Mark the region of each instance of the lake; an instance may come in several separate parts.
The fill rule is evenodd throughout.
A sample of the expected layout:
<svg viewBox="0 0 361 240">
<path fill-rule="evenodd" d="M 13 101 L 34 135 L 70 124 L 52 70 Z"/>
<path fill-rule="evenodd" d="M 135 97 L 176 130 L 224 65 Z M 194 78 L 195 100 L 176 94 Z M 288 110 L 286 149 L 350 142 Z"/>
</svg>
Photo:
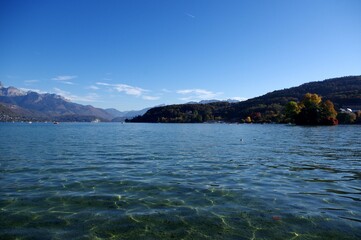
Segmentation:
<svg viewBox="0 0 361 240">
<path fill-rule="evenodd" d="M 63 123 L 58 125 L 41 123 L 0 123 L 0 239 L 232 239 L 361 239 L 361 155 L 360 126 L 304 127 L 284 125 L 174 124 Z"/>
</svg>

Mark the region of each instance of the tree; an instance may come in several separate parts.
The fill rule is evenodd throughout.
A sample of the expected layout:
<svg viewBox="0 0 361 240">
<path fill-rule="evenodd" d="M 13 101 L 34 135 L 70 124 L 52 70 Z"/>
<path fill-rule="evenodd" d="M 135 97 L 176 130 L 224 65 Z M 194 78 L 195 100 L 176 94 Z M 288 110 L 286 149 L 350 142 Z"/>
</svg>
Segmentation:
<svg viewBox="0 0 361 240">
<path fill-rule="evenodd" d="M 262 114 L 259 112 L 252 112 L 250 116 L 250 118 L 251 118 L 253 122 L 261 122 L 262 120 Z"/>
<path fill-rule="evenodd" d="M 343 124 L 350 124 L 355 122 L 357 117 L 358 116 L 354 113 L 350 113 L 344 112 L 343 113 L 339 113 L 337 116 L 338 121 Z"/>
<path fill-rule="evenodd" d="M 294 122 L 297 115 L 300 113 L 301 109 L 299 105 L 295 101 L 291 101 L 285 106 L 286 122 Z"/>
<path fill-rule="evenodd" d="M 329 100 L 325 101 L 325 102 L 321 104 L 321 106 L 323 117 L 328 118 L 326 117 L 336 118 L 337 114 L 336 110 L 334 108 L 334 104 Z"/>
<path fill-rule="evenodd" d="M 359 111 L 358 111 L 355 113 L 356 117 L 355 123 L 357 124 L 361 124 L 361 110 Z"/>
<path fill-rule="evenodd" d="M 301 102 L 304 107 L 309 108 L 314 108 L 318 106 L 321 102 L 322 101 L 322 97 L 317 95 L 317 94 L 306 93 L 302 102 Z"/>
<path fill-rule="evenodd" d="M 293 106 L 293 113 L 295 114 L 294 121 L 296 124 L 303 125 L 334 125 L 338 124 L 336 117 L 337 113 L 332 102 L 328 100 L 322 103 L 322 98 L 316 94 L 306 93 L 303 100 L 296 105 L 299 107 L 299 113 L 295 113 L 298 111 L 294 103 L 290 102 L 288 107 L 291 111 Z"/>
</svg>

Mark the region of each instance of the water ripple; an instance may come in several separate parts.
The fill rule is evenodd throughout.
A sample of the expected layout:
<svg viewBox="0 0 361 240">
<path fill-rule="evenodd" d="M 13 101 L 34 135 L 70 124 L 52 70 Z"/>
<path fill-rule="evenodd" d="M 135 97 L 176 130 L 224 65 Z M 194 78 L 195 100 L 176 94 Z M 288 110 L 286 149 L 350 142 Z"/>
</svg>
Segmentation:
<svg viewBox="0 0 361 240">
<path fill-rule="evenodd" d="M 87 239 L 171 239 L 352 239 L 361 239 L 361 148 L 357 126 L 319 127 L 313 128 L 277 125 L 143 124 L 77 124 L 45 124 L 0 124 L 0 185 L 0 238 Z"/>
</svg>

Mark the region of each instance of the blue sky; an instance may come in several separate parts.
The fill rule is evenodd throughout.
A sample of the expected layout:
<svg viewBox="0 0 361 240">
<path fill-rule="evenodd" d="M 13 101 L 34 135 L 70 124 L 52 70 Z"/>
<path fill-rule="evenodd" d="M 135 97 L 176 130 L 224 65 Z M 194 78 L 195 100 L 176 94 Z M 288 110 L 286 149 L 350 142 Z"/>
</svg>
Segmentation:
<svg viewBox="0 0 361 240">
<path fill-rule="evenodd" d="M 205 99 L 252 98 L 271 91 L 299 85 L 303 83 L 335 77 L 361 74 L 361 0 L 271 0 L 221 0 L 163 0 L 131 0 L 127 1 L 95 0 L 40 1 L 36 0 L 0 0 L 0 80 L 4 85 L 60 94 L 76 102 L 106 108 L 112 107 L 121 110 L 131 110 L 163 104 L 181 103 Z"/>
</svg>

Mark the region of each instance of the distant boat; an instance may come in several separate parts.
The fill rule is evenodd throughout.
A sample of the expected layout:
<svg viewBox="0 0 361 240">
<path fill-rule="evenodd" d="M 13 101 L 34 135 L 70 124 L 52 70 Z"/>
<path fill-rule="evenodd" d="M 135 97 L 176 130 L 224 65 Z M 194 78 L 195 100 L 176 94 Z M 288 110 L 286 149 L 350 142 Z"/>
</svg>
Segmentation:
<svg viewBox="0 0 361 240">
<path fill-rule="evenodd" d="M 96 119 L 90 122 L 94 123 L 99 123 L 101 121 L 98 119 Z"/>
<path fill-rule="evenodd" d="M 30 124 L 32 124 L 32 121 L 27 122 Z"/>
<path fill-rule="evenodd" d="M 53 124 L 59 124 L 59 122 L 53 122 Z"/>
</svg>

